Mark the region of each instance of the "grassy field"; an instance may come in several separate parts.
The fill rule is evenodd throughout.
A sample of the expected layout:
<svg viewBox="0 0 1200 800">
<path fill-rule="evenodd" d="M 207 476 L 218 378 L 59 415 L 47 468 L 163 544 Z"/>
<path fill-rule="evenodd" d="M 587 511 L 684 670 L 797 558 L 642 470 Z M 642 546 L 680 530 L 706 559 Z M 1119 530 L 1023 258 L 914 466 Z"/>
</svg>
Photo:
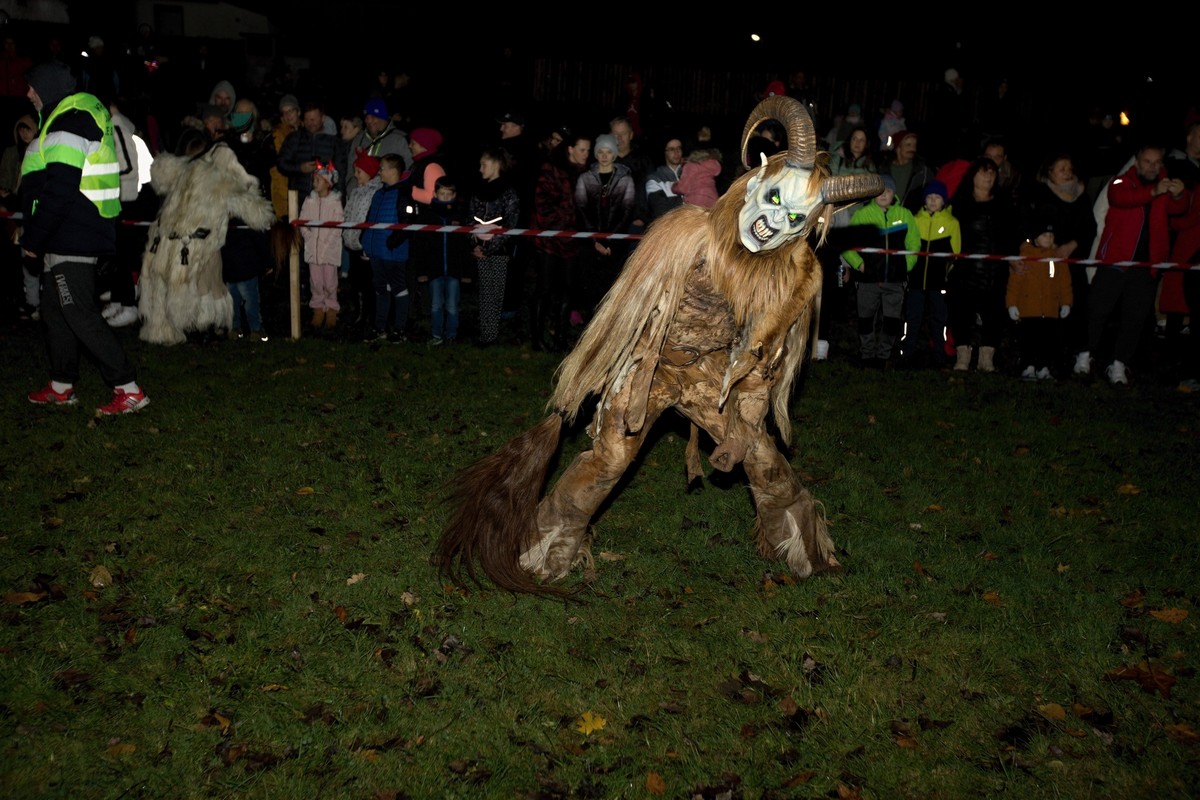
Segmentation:
<svg viewBox="0 0 1200 800">
<path fill-rule="evenodd" d="M 315 339 L 151 347 L 120 331 L 152 401 L 142 414 L 96 421 L 90 411 L 108 397 L 94 369 L 85 364 L 77 408 L 33 408 L 24 397 L 47 379 L 39 333 L 19 328 L 0 334 L 0 439 L 0 711 L 0 795 L 13 798 L 723 798 L 857 797 L 1192 798 L 1200 781 L 1197 474 L 1198 398 L 1149 383 L 1118 391 L 1100 382 L 1023 383 L 1008 375 L 862 371 L 841 360 L 811 364 L 794 400 L 794 465 L 824 503 L 845 572 L 797 583 L 750 544 L 753 509 L 741 474 L 715 475 L 689 490 L 684 483 L 685 425 L 666 420 L 594 524 L 595 574 L 572 573 L 579 604 L 448 585 L 429 564 L 453 473 L 541 418 L 556 358 L 517 347 L 379 346 Z M 579 432 L 566 440 L 562 462 L 587 443 Z"/>
</svg>

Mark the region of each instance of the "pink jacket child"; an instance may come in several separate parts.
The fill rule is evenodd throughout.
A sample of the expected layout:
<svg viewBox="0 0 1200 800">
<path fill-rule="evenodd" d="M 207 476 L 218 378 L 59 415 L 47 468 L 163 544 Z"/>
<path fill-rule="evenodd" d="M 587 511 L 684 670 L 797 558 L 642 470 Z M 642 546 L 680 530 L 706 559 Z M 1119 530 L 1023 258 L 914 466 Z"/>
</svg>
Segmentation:
<svg viewBox="0 0 1200 800">
<path fill-rule="evenodd" d="M 710 208 L 715 204 L 719 196 L 715 180 L 722 170 L 719 150 L 697 149 L 690 154 L 679 179 L 672 187 L 674 193 L 683 197 L 685 203 Z"/>
<path fill-rule="evenodd" d="M 335 328 L 339 306 L 337 299 L 338 271 L 342 261 L 342 229 L 334 227 L 305 227 L 301 228 L 304 245 L 304 255 L 309 268 L 311 296 L 309 306 L 313 311 L 312 328 Z M 338 173 L 333 164 L 318 162 L 313 175 L 313 190 L 303 203 L 300 214 L 301 218 L 313 222 L 342 222 L 344 218 L 341 194 L 332 188 L 338 183 Z"/>
</svg>

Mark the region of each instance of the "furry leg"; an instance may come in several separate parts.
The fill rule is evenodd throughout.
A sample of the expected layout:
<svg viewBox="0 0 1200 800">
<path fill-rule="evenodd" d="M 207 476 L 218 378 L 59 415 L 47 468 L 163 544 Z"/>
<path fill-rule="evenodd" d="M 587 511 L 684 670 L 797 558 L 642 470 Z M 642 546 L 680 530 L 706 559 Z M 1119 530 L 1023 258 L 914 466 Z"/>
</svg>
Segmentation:
<svg viewBox="0 0 1200 800">
<path fill-rule="evenodd" d="M 828 533 L 822 507 L 802 484 L 788 462 L 765 433 L 750 449 L 744 462 L 758 514 L 755 529 L 756 545 L 765 558 L 783 558 L 798 578 L 806 578 L 815 573 L 840 566 L 833 555 L 835 545 Z"/>
<path fill-rule="evenodd" d="M 552 581 L 564 577 L 578 560 L 592 516 L 622 476 L 642 445 L 655 415 L 648 417 L 647 423 L 637 435 L 628 436 L 609 411 L 591 450 L 581 453 L 566 470 L 538 507 L 537 531 L 520 556 L 520 566 L 537 577 Z"/>
</svg>

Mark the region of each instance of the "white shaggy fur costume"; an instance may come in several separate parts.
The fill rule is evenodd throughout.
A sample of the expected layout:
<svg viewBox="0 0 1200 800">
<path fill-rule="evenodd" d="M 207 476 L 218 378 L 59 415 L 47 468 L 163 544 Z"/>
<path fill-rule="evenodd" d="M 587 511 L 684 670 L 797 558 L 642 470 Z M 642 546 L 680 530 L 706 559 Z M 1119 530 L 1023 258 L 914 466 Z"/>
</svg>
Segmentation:
<svg viewBox="0 0 1200 800">
<path fill-rule="evenodd" d="M 231 328 L 233 317 L 232 298 L 222 278 L 221 247 L 225 244 L 228 221 L 238 217 L 252 229 L 267 231 L 275 221 L 272 205 L 260 192 L 258 180 L 245 171 L 228 145 L 219 144 L 191 158 L 162 153 L 154 160 L 151 171 L 151 188 L 164 199 L 157 218 L 150 228 L 141 270 L 139 312 L 143 321 L 139 338 L 150 343 L 171 345 L 184 342 L 188 331 Z"/>
</svg>

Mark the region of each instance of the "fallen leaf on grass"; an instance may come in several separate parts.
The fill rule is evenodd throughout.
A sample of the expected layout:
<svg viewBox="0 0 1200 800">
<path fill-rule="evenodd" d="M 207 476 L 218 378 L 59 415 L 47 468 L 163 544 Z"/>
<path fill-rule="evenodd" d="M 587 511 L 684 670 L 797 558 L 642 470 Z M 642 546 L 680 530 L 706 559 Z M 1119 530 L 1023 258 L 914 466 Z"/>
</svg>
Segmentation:
<svg viewBox="0 0 1200 800">
<path fill-rule="evenodd" d="M 232 721 L 218 712 L 214 711 L 203 717 L 193 728 L 195 730 L 202 730 L 206 728 L 218 727 L 222 736 L 227 736 Z"/>
<path fill-rule="evenodd" d="M 359 572 L 352 575 L 346 579 L 346 585 L 353 585 L 363 580 L 367 574 Z"/>
<path fill-rule="evenodd" d="M 25 605 L 35 603 L 40 601 L 49 595 L 45 592 L 10 592 L 5 594 L 5 602 L 9 604 L 18 605 Z"/>
<path fill-rule="evenodd" d="M 1137 589 L 1125 596 L 1120 602 L 1121 605 L 1128 608 L 1141 608 L 1144 602 L 1144 596 L 1141 590 Z"/>
<path fill-rule="evenodd" d="M 624 560 L 628 557 L 623 554 L 614 553 L 609 551 L 601 551 L 598 556 L 600 560 L 608 562 L 614 562 Z"/>
<path fill-rule="evenodd" d="M 114 757 L 119 757 L 132 754 L 136 751 L 136 746 L 132 744 L 116 742 L 107 746 L 107 755 Z"/>
<path fill-rule="evenodd" d="M 944 511 L 944 507 L 939 504 L 929 504 L 925 509 L 925 511 L 930 512 L 940 512 Z"/>
<path fill-rule="evenodd" d="M 795 775 L 787 779 L 783 784 L 784 788 L 794 788 L 798 786 L 806 784 L 814 778 L 818 773 L 814 770 L 809 770 Z"/>
<path fill-rule="evenodd" d="M 861 787 L 848 785 L 839 782 L 836 788 L 836 797 L 840 800 L 862 800 Z"/>
<path fill-rule="evenodd" d="M 594 732 L 602 729 L 606 726 L 607 722 L 604 718 L 597 715 L 590 711 L 586 711 L 581 715 L 577 721 L 576 730 L 585 735 L 589 735 Z"/>
<path fill-rule="evenodd" d="M 1164 731 L 1168 738 L 1179 743 L 1192 745 L 1200 743 L 1200 734 L 1193 730 L 1189 724 L 1185 723 L 1167 724 L 1163 726 Z"/>
<path fill-rule="evenodd" d="M 998 607 L 1003 605 L 1003 602 L 1001 598 L 996 592 L 989 591 L 984 593 L 981 597 L 983 601 L 991 605 Z"/>
<path fill-rule="evenodd" d="M 1151 694 L 1158 693 L 1165 699 L 1170 699 L 1170 692 L 1177 679 L 1169 673 L 1149 661 L 1143 661 L 1135 666 L 1124 665 L 1109 671 L 1103 676 L 1103 680 L 1132 680 L 1138 682 L 1144 691 Z"/>
<path fill-rule="evenodd" d="M 1059 574 L 1063 574 L 1070 570 L 1070 566 L 1066 564 L 1060 563 L 1056 566 L 1056 570 Z"/>
<path fill-rule="evenodd" d="M 88 673 L 73 668 L 69 668 L 53 674 L 53 679 L 56 687 L 65 690 L 77 686 L 81 686 L 87 684 L 92 680 L 92 676 Z"/>
<path fill-rule="evenodd" d="M 302 487 L 296 490 L 295 494 L 299 496 L 303 496 L 310 495 L 314 494 L 314 488 L 310 486 L 305 486 L 307 487 Z"/>
<path fill-rule="evenodd" d="M 1066 719 L 1066 711 L 1062 706 L 1056 703 L 1048 703 L 1050 704 L 1038 705 L 1037 708 L 1038 712 L 1047 719 L 1053 721 L 1061 721 Z"/>
<path fill-rule="evenodd" d="M 912 734 L 912 728 L 911 723 L 903 720 L 894 720 L 891 724 L 890 729 L 896 744 L 903 749 L 914 749 L 919 746 Z"/>
<path fill-rule="evenodd" d="M 1140 487 L 1130 483 L 1120 485 L 1117 490 L 1119 494 L 1126 495 L 1134 495 L 1139 494 L 1141 490 Z"/>
<path fill-rule="evenodd" d="M 666 784 L 661 775 L 655 772 L 650 772 L 646 775 L 645 786 L 647 792 L 652 795 L 659 796 L 663 795 L 666 791 Z"/>
<path fill-rule="evenodd" d="M 264 692 L 270 692 L 285 691 L 289 688 L 285 685 L 272 683 L 263 685 L 260 690 Z"/>
<path fill-rule="evenodd" d="M 103 588 L 112 584 L 113 578 L 109 570 L 104 565 L 98 565 L 90 572 L 90 581 L 92 586 L 98 589 Z"/>
<path fill-rule="evenodd" d="M 1150 616 L 1163 622 L 1175 624 L 1181 622 L 1187 618 L 1189 612 L 1185 609 L 1179 608 L 1169 608 L 1171 609 L 1151 610 L 1149 613 Z"/>
<path fill-rule="evenodd" d="M 997 559 L 997 556 L 993 552 L 989 551 L 981 551 L 978 555 L 978 557 L 986 561 L 993 561 Z"/>
</svg>

